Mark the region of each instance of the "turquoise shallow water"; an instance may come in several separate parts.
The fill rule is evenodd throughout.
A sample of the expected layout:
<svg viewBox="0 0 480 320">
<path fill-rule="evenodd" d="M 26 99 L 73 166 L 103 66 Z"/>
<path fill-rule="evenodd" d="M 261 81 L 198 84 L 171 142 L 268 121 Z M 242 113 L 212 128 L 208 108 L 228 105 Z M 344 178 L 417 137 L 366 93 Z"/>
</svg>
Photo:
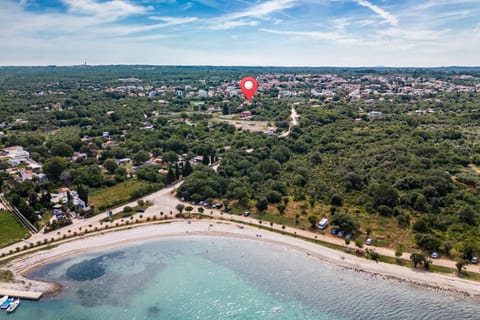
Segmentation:
<svg viewBox="0 0 480 320">
<path fill-rule="evenodd" d="M 342 268 L 281 246 L 258 241 L 227 238 L 203 237 L 165 239 L 138 246 L 128 247 L 111 251 L 78 256 L 46 266 L 32 273 L 33 277 L 61 282 L 64 286 L 63 294 L 36 302 L 23 301 L 21 306 L 9 319 L 53 320 L 57 319 L 80 320 L 167 319 L 171 320 L 212 319 L 434 319 L 480 319 L 480 306 L 477 300 L 456 294 L 424 288 Z"/>
</svg>

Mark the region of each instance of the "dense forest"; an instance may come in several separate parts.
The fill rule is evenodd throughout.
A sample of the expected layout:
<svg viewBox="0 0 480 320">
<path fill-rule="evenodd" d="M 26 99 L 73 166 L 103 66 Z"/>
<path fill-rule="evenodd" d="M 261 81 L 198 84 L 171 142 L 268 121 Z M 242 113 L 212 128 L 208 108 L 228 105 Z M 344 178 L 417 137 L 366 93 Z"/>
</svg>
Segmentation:
<svg viewBox="0 0 480 320">
<path fill-rule="evenodd" d="M 232 68 L 197 67 L 108 66 L 100 67 L 0 68 L 0 147 L 23 146 L 33 160 L 41 164 L 47 179 L 22 181 L 11 175 L 12 167 L 7 161 L 0 162 L 0 184 L 8 199 L 34 222 L 38 212 L 47 213 L 52 207 L 49 194 L 60 187 L 68 185 L 88 201 L 88 193 L 114 186 L 132 179 L 139 179 L 150 183 L 137 196 L 184 178 L 177 195 L 187 201 L 222 201 L 224 209 L 240 214 L 249 209 L 259 218 L 309 229 L 323 217 L 355 235 L 372 234 L 380 245 L 417 247 L 428 252 L 439 251 L 449 256 L 469 258 L 480 253 L 480 168 L 480 71 L 473 69 L 380 69 Z M 264 120 L 281 130 L 287 130 L 292 105 L 301 117 L 286 137 L 238 128 L 223 120 L 221 116 L 237 117 L 240 111 L 250 110 L 255 120 Z M 299 75 L 320 76 L 333 73 L 355 86 L 376 85 L 378 89 L 370 92 L 361 99 L 353 99 L 345 87 L 334 88 L 333 99 L 312 95 L 311 89 L 327 90 L 327 83 L 312 83 Z M 229 96 L 223 92 L 226 87 L 234 85 L 242 76 L 250 74 L 277 79 L 278 85 L 268 86 L 247 105 L 240 95 Z M 428 80 L 408 81 L 431 78 L 460 87 L 469 87 L 473 90 L 438 90 L 420 95 L 400 94 L 400 89 L 386 99 L 382 91 L 389 86 L 420 88 Z M 205 96 L 176 94 L 181 90 L 210 90 L 216 93 Z M 382 117 L 370 117 L 368 111 L 377 111 Z M 123 90 L 110 89 L 127 86 L 136 87 Z M 128 165 L 120 162 L 125 158 L 132 159 Z M 287 89 L 295 94 L 280 96 Z M 391 83 L 375 80 L 389 78 Z M 107 207 L 93 209 L 92 214 Z"/>
</svg>

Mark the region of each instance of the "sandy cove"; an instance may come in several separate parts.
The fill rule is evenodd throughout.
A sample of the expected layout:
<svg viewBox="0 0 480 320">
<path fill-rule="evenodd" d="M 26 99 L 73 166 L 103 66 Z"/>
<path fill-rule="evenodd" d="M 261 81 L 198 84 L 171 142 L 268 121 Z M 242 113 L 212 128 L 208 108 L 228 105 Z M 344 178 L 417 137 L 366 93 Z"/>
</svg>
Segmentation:
<svg viewBox="0 0 480 320">
<path fill-rule="evenodd" d="M 215 220 L 191 220 L 191 222 L 185 221 L 180 221 L 168 223 L 133 226 L 125 230 L 104 232 L 94 236 L 88 236 L 64 243 L 49 250 L 38 251 L 18 258 L 9 262 L 6 267 L 14 272 L 20 281 L 13 284 L 0 283 L 0 294 L 4 294 L 9 290 L 17 290 L 27 292 L 39 292 L 44 293 L 55 292 L 60 289 L 58 284 L 31 280 L 24 277 L 26 273 L 42 265 L 66 258 L 70 256 L 90 252 L 95 252 L 127 246 L 138 245 L 151 240 L 174 237 L 180 237 L 219 236 L 264 241 L 281 245 L 290 249 L 300 251 L 324 261 L 330 262 L 351 269 L 401 281 L 405 281 L 423 286 L 457 292 L 480 297 L 480 287 L 479 283 L 454 276 L 428 272 L 370 260 L 321 246 L 307 241 L 258 228 L 245 226 L 231 222 Z"/>
<path fill-rule="evenodd" d="M 107 216 L 103 212 L 88 219 L 73 219 L 73 224 L 46 234 L 41 232 L 34 235 L 27 239 L 6 247 L 0 248 L 0 255 L 14 253 L 18 249 L 40 243 L 53 239 L 58 241 L 70 236 L 75 232 L 79 234 L 87 230 L 93 232 L 104 228 L 105 224 L 102 225 L 101 220 Z M 181 181 L 142 198 L 144 200 L 149 201 L 153 204 L 146 209 L 144 213 L 134 214 L 133 219 L 137 219 L 144 220 L 148 218 L 153 219 L 167 218 L 172 219 L 177 211 L 175 207 L 180 201 L 174 196 L 177 188 L 181 185 Z M 271 227 L 276 230 L 311 239 L 317 239 L 322 241 L 336 244 L 341 246 L 345 245 L 344 239 L 328 234 L 324 234 L 307 230 L 302 230 L 292 227 L 273 224 Z M 216 209 L 206 209 L 204 215 L 214 219 L 222 219 L 236 221 L 254 225 L 258 225 L 259 220 L 251 217 L 245 217 L 241 215 L 235 215 L 224 213 L 220 210 Z M 455 261 L 446 259 L 434 259 L 433 264 L 456 270 Z M 378 254 L 395 258 L 395 250 L 389 248 L 379 247 L 373 247 Z M 122 211 L 125 206 L 134 207 L 138 202 L 134 201 L 111 210 L 114 214 Z M 478 272 L 478 265 L 468 265 L 464 268 L 470 272 Z M 410 256 L 410 252 L 404 252 L 400 258 L 408 261 Z M 355 251 L 355 245 L 353 241 L 348 245 Z M 199 206 L 194 206 L 194 212 L 198 212 Z M 190 204 L 184 202 L 185 207 Z M 262 222 L 268 225 L 267 221 Z M 111 228 L 115 224 L 110 224 Z"/>
</svg>

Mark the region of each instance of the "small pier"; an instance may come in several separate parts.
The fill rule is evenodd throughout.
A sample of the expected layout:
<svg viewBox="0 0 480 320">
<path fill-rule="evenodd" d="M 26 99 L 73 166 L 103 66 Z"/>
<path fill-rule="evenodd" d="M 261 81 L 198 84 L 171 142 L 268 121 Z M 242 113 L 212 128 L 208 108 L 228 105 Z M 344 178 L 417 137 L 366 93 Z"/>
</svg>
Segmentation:
<svg viewBox="0 0 480 320">
<path fill-rule="evenodd" d="M 23 299 L 32 300 L 38 300 L 43 296 L 43 292 L 33 291 L 24 291 L 16 290 L 12 289 L 0 288 L 0 296 L 4 296 L 7 295 L 11 297 L 15 297 Z"/>
</svg>

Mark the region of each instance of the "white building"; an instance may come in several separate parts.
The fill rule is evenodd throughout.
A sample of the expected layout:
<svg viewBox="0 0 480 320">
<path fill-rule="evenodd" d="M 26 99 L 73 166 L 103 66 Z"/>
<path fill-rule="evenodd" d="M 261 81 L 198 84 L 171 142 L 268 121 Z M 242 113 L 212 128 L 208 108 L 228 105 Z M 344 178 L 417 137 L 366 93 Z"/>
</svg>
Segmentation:
<svg viewBox="0 0 480 320">
<path fill-rule="evenodd" d="M 25 151 L 22 146 L 11 146 L 13 147 L 9 147 L 2 149 L 4 156 L 6 156 L 11 159 L 26 159 L 30 157 L 30 156 L 29 152 Z"/>
<path fill-rule="evenodd" d="M 51 196 L 51 202 L 55 204 L 67 204 L 69 196 L 68 195 L 70 192 L 70 196 L 73 206 L 74 206 L 78 208 L 85 209 L 86 205 L 84 201 L 80 199 L 78 193 L 75 191 L 71 190 L 68 188 L 60 188 L 58 193 L 52 193 Z"/>
<path fill-rule="evenodd" d="M 30 156 L 29 152 L 25 151 L 22 146 L 11 146 L 13 147 L 9 147 L 2 149 L 2 156 L 8 158 L 8 163 L 12 166 L 17 166 L 22 163 L 26 163 L 28 160 Z"/>
</svg>

